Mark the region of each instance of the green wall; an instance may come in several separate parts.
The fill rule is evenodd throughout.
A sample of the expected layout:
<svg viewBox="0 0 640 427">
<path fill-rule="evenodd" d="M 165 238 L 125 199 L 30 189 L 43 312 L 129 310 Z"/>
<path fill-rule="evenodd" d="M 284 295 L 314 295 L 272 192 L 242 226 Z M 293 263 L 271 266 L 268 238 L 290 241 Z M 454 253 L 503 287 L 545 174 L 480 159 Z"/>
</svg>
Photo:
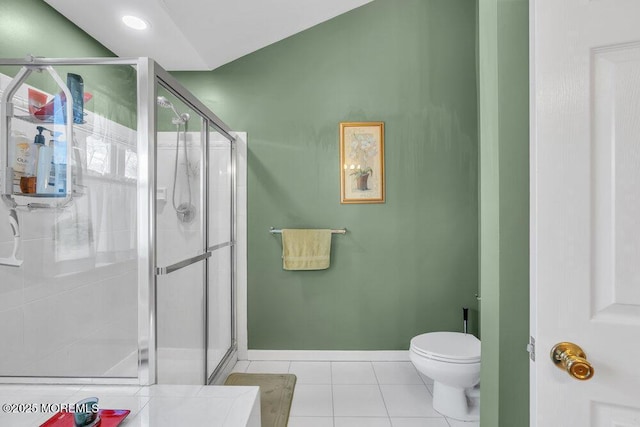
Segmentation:
<svg viewBox="0 0 640 427">
<path fill-rule="evenodd" d="M 478 272 L 477 113 L 475 49 L 476 31 L 475 2 L 467 0 L 404 0 L 401 6 L 390 0 L 379 0 L 242 58 L 212 72 L 186 72 L 174 74 L 233 128 L 249 132 L 248 185 L 248 247 L 249 349 L 304 349 L 381 350 L 408 349 L 410 337 L 427 331 L 462 329 L 462 305 L 477 309 Z M 385 121 L 386 204 L 340 205 L 338 126 L 341 121 Z M 296 272 L 282 271 L 281 239 L 268 233 L 269 227 L 346 227 L 350 232 L 333 238 L 331 268 L 324 271 Z"/>
<path fill-rule="evenodd" d="M 52 58 L 91 57 L 115 57 L 113 53 L 72 23 L 42 0 L 0 0 L 0 58 L 25 58 L 27 54 Z M 73 72 L 82 75 L 85 85 L 85 91 L 92 93 L 93 98 L 85 108 L 131 128 L 136 128 L 136 74 L 134 69 L 129 66 L 108 65 L 110 66 L 90 66 L 56 67 L 56 71 L 65 80 L 66 72 Z M 34 73 L 26 83 L 50 93 L 58 93 L 59 89 L 47 74 Z M 14 75 L 20 67 L 0 67 L 0 72 L 9 75 Z"/>
<path fill-rule="evenodd" d="M 49 57 L 111 57 L 115 55 L 72 23 L 42 0 L 1 0 L 0 5 L 0 58 L 24 58 L 27 54 Z"/>
<path fill-rule="evenodd" d="M 528 35 L 528 0 L 479 0 L 480 114 L 480 244 L 482 335 L 482 375 L 481 424 L 485 426 L 508 427 L 523 427 L 529 425 L 529 363 L 526 349 L 529 333 L 528 315 L 529 309 L 529 184 Z"/>
</svg>

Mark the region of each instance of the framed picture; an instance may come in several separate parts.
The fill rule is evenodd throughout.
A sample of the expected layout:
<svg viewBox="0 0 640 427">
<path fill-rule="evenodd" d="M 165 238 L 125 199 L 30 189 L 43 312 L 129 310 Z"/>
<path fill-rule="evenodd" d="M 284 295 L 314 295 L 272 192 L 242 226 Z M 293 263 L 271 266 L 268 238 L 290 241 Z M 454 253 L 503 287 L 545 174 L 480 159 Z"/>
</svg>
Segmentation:
<svg viewBox="0 0 640 427">
<path fill-rule="evenodd" d="M 384 147 L 384 122 L 340 122 L 340 166 L 341 204 L 374 203 L 385 203 Z"/>
</svg>

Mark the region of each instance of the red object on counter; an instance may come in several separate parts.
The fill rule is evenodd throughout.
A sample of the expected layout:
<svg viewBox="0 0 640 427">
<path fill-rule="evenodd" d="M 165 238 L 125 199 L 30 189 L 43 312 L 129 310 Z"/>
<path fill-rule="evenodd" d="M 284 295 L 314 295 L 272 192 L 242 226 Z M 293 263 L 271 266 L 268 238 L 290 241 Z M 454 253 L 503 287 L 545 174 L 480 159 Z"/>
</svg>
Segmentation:
<svg viewBox="0 0 640 427">
<path fill-rule="evenodd" d="M 116 427 L 127 417 L 131 410 L 122 410 L 100 409 L 98 414 L 100 421 L 95 427 Z M 59 412 L 43 423 L 40 427 L 75 427 L 74 418 L 74 414 L 70 412 Z"/>
</svg>

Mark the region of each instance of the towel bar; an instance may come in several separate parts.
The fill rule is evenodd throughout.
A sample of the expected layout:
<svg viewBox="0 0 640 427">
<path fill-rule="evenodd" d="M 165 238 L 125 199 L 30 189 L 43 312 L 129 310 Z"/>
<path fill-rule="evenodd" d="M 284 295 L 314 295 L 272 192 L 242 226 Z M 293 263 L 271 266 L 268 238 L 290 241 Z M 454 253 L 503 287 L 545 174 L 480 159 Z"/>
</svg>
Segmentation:
<svg viewBox="0 0 640 427">
<path fill-rule="evenodd" d="M 331 230 L 332 234 L 346 234 L 347 230 L 348 229 L 344 228 L 342 229 L 333 229 Z M 276 229 L 273 227 L 271 227 L 269 231 L 272 234 L 281 234 L 282 232 L 282 230 L 280 229 Z"/>
</svg>

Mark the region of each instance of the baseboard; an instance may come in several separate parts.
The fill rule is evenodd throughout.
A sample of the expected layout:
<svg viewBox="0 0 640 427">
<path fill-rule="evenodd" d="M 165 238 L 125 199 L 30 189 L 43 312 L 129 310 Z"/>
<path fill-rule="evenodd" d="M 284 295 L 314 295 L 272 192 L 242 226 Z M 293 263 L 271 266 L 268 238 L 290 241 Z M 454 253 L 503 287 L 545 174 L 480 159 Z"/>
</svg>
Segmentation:
<svg viewBox="0 0 640 427">
<path fill-rule="evenodd" d="M 381 351 L 376 350 L 372 351 L 352 351 L 330 350 L 248 350 L 248 360 L 252 361 L 259 360 L 265 360 L 306 361 L 409 361 L 409 350 Z"/>
</svg>

